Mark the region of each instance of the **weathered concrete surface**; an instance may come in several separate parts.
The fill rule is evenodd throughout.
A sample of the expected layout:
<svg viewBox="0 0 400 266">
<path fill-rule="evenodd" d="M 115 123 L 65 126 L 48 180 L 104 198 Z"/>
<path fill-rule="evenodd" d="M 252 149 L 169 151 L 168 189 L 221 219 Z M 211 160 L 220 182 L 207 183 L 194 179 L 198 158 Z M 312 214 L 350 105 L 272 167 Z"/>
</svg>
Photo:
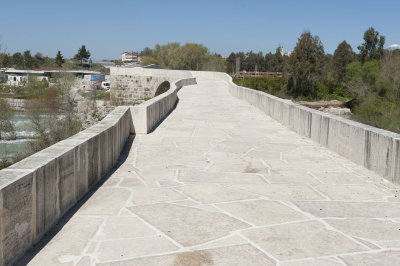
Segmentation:
<svg viewBox="0 0 400 266">
<path fill-rule="evenodd" d="M 33 245 L 37 243 L 58 220 L 65 213 L 86 193 L 90 186 L 96 183 L 116 162 L 131 132 L 132 124 L 129 107 L 116 107 L 105 119 L 94 126 L 28 157 L 0 171 L 0 265 L 11 263 Z"/>
<path fill-rule="evenodd" d="M 155 97 L 150 100 L 146 101 L 139 105 L 131 107 L 131 113 L 133 124 L 133 132 L 137 134 L 147 134 L 171 111 L 172 111 L 178 100 L 177 92 L 184 86 L 196 84 L 196 78 L 186 78 L 177 80 L 171 83 L 171 86 L 169 90 Z"/>
<path fill-rule="evenodd" d="M 60 230 L 30 261 L 31 265 L 273 265 L 362 265 L 368 263 L 372 265 L 400 265 L 400 205 L 397 186 L 341 156 L 286 128 L 254 107 L 231 96 L 226 82 L 219 80 L 210 80 L 198 77 L 198 85 L 184 87 L 178 94 L 180 100 L 176 109 L 149 135 L 137 135 L 124 162 L 73 215 Z"/>
<path fill-rule="evenodd" d="M 400 134 L 395 133 L 363 124 L 347 119 L 315 110 L 296 104 L 289 100 L 285 100 L 263 92 L 243 87 L 238 86 L 232 82 L 232 78 L 226 74 L 215 72 L 211 73 L 203 72 L 194 72 L 194 76 L 199 77 L 213 76 L 220 79 L 224 80 L 228 83 L 230 92 L 236 97 L 249 103 L 300 135 L 307 137 L 352 161 L 384 177 L 390 181 L 395 183 L 400 184 Z"/>
</svg>

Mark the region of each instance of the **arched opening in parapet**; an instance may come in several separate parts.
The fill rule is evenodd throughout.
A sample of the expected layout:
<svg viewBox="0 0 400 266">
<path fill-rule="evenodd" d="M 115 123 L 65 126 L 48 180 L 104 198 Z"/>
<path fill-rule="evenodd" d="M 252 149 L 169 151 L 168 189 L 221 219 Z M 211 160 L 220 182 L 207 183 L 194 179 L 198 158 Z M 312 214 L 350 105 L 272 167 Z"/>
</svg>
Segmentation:
<svg viewBox="0 0 400 266">
<path fill-rule="evenodd" d="M 170 88 L 170 83 L 167 81 L 165 81 L 161 83 L 158 87 L 156 91 L 155 96 L 157 96 L 169 90 Z"/>
</svg>

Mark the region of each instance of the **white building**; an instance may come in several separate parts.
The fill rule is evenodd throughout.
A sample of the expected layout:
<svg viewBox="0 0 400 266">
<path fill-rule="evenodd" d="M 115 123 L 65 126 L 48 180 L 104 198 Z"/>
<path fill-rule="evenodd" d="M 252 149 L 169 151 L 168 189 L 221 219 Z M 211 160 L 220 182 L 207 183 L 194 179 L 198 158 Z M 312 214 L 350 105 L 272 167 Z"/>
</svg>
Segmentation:
<svg viewBox="0 0 400 266">
<path fill-rule="evenodd" d="M 137 62 L 139 61 L 139 57 L 138 53 L 130 52 L 124 52 L 121 56 L 122 63 L 123 62 Z"/>
<path fill-rule="evenodd" d="M 290 52 L 286 52 L 282 55 L 286 56 L 290 56 L 295 52 L 293 51 L 288 51 Z"/>
<path fill-rule="evenodd" d="M 46 76 L 44 71 L 26 70 L 22 70 L 8 69 L 8 70 L 4 72 L 6 73 L 8 77 L 7 80 L 7 84 L 11 86 L 25 86 L 28 81 L 28 77 L 31 76 L 35 76 L 38 80 L 42 80 L 44 79 L 48 81 L 48 77 Z"/>
<path fill-rule="evenodd" d="M 289 52 L 285 52 L 284 55 L 285 56 L 291 57 L 290 56 L 295 52 L 293 51 L 287 51 Z"/>
<path fill-rule="evenodd" d="M 86 80 L 90 83 L 94 75 L 95 76 L 102 73 L 96 71 L 80 70 L 67 70 L 55 68 L 50 68 L 45 67 L 35 70 L 23 70 L 9 69 L 4 72 L 8 75 L 7 84 L 11 86 L 23 86 L 27 84 L 29 76 L 35 76 L 39 80 L 45 80 L 49 81 L 49 78 L 54 77 L 55 74 L 60 73 L 70 73 L 74 75 L 77 79 L 82 80 Z"/>
</svg>

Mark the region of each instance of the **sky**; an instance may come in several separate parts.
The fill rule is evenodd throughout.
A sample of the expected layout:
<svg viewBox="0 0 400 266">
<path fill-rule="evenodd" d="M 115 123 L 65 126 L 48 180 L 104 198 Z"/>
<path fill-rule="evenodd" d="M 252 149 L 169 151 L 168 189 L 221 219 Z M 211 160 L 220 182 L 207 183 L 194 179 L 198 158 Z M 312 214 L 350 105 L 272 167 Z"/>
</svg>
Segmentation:
<svg viewBox="0 0 400 266">
<path fill-rule="evenodd" d="M 307 30 L 320 37 L 327 53 L 333 53 L 339 43 L 345 40 L 357 51 L 357 46 L 363 42 L 363 32 L 372 26 L 387 38 L 385 46 L 400 43 L 399 11 L 400 7 L 399 0 L 288 0 L 241 0 L 205 0 L 197 1 L 171 0 L 167 1 L 157 0 L 144 1 L 130 0 L 82 0 L 78 1 L 74 0 L 63 1 L 57 0 L 0 0 L 0 36 L 3 50 L 10 54 L 31 50 L 32 54 L 39 52 L 54 58 L 59 49 L 66 58 L 72 58 L 83 43 L 90 51 L 94 60 L 119 59 L 123 51 L 140 51 L 146 47 L 173 42 L 185 43 L 190 42 L 203 44 L 212 51 L 227 57 L 231 52 L 250 51 L 274 52 L 280 44 L 286 52 L 293 49 L 301 33 Z"/>
</svg>

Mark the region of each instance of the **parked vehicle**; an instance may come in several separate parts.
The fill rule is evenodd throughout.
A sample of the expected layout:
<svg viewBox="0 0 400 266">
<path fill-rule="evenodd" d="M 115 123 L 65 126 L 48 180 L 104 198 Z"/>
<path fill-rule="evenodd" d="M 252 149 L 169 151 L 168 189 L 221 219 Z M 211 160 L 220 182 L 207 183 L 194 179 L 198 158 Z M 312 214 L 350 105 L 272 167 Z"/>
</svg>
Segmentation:
<svg viewBox="0 0 400 266">
<path fill-rule="evenodd" d="M 110 90 L 110 83 L 106 81 L 103 81 L 101 84 L 101 89 L 106 90 Z"/>
</svg>

